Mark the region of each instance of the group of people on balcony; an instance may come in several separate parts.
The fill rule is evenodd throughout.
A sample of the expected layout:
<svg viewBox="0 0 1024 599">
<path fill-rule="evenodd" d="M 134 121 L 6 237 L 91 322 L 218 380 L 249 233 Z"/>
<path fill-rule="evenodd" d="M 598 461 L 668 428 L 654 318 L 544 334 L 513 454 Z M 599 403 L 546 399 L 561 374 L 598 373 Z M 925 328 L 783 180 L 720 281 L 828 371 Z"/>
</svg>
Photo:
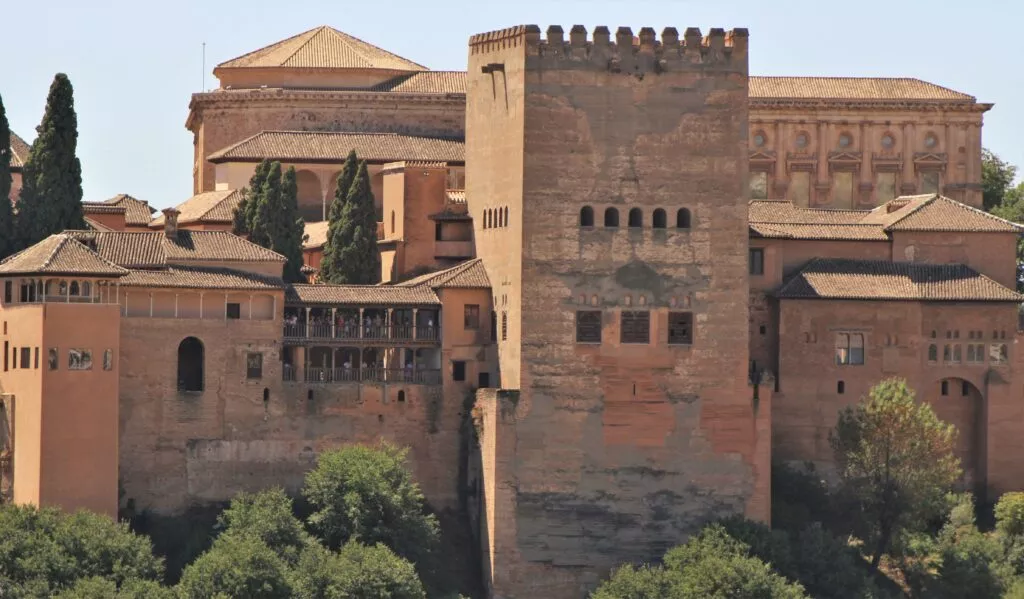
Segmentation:
<svg viewBox="0 0 1024 599">
<path fill-rule="evenodd" d="M 414 320 L 411 315 L 397 310 L 392 314 L 390 324 L 387 318 L 387 314 L 380 310 L 365 310 L 362 316 L 362 323 L 358 313 L 338 311 L 335 315 L 325 310 L 310 311 L 307 318 L 301 318 L 299 314 L 294 313 L 286 314 L 284 320 L 288 336 L 320 337 L 380 339 L 397 338 L 411 339 L 415 338 L 436 339 L 437 333 L 433 314 L 421 315 L 420 322 L 416 326 L 420 329 L 414 333 Z"/>
</svg>

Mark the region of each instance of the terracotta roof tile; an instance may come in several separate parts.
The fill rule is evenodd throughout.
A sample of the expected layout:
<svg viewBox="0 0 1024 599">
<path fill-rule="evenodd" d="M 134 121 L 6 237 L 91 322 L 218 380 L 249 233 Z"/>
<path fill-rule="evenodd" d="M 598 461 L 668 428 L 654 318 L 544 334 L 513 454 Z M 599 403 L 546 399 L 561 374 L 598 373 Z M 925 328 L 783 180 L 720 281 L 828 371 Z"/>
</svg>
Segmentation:
<svg viewBox="0 0 1024 599">
<path fill-rule="evenodd" d="M 978 209 L 939 195 L 920 195 L 900 198 L 891 201 L 877 208 L 863 220 L 883 223 L 887 231 L 986 232 L 1024 232 L 1024 227 Z"/>
<path fill-rule="evenodd" d="M 346 69 L 384 69 L 408 71 L 424 71 L 425 67 L 401 57 L 328 26 L 321 26 L 220 64 L 217 68 L 265 68 L 280 67 Z"/>
<path fill-rule="evenodd" d="M 133 197 L 127 194 L 118 194 L 118 195 L 104 201 L 103 204 L 123 207 L 125 210 L 125 224 L 132 226 L 143 226 L 148 225 L 155 210 L 146 202 Z"/>
<path fill-rule="evenodd" d="M 119 282 L 124 286 L 133 286 L 167 288 L 193 288 L 243 290 L 261 290 L 282 289 L 285 283 L 279 278 L 263 277 L 250 273 L 226 269 L 180 266 L 173 266 L 164 269 L 156 270 L 133 270 Z"/>
<path fill-rule="evenodd" d="M 764 238 L 772 238 L 806 240 L 824 240 L 877 241 L 888 241 L 889 237 L 883 228 L 873 225 L 842 225 L 818 224 L 750 223 L 750 228 L 755 235 Z"/>
<path fill-rule="evenodd" d="M 464 141 L 459 140 L 414 136 L 389 133 L 299 132 L 294 131 L 264 131 L 208 156 L 210 162 L 257 161 L 268 159 L 294 162 L 313 161 L 342 162 L 353 148 L 361 159 L 376 163 L 417 160 L 451 163 L 461 163 L 465 161 Z"/>
<path fill-rule="evenodd" d="M 317 222 L 305 222 L 304 234 L 307 237 L 303 243 L 303 249 L 316 249 L 324 246 L 326 242 L 329 226 L 329 221 L 319 221 Z"/>
<path fill-rule="evenodd" d="M 178 222 L 179 226 L 196 223 L 232 223 L 234 216 L 234 212 L 242 198 L 241 189 L 204 192 L 193 196 L 175 207 L 179 211 Z M 149 223 L 149 227 L 162 228 L 165 220 L 164 215 L 160 214 Z"/>
<path fill-rule="evenodd" d="M 394 78 L 372 87 L 370 91 L 381 92 L 429 94 L 466 94 L 466 72 L 460 71 L 424 71 Z"/>
<path fill-rule="evenodd" d="M 359 286 L 317 284 L 313 285 L 292 285 L 287 290 L 286 301 L 298 303 L 314 304 L 361 305 L 440 305 L 439 299 L 431 288 L 423 286 L 413 288 L 379 285 Z"/>
<path fill-rule="evenodd" d="M 1024 296 L 961 264 L 928 264 L 819 258 L 811 261 L 798 273 L 781 286 L 777 294 L 780 298 L 797 299 L 913 300 L 924 301 L 990 301 L 1023 302 Z"/>
<path fill-rule="evenodd" d="M 0 262 L 0 275 L 27 274 L 51 274 L 109 276 L 120 277 L 127 274 L 127 270 L 110 262 L 70 235 L 66 234 L 55 234 L 24 250 Z"/>
<path fill-rule="evenodd" d="M 115 230 L 102 224 L 88 217 L 83 218 L 89 230 L 100 232 L 111 232 Z"/>
<path fill-rule="evenodd" d="M 84 242 L 94 245 L 96 250 L 104 259 L 127 268 L 159 268 L 175 262 L 199 261 L 234 262 L 240 261 L 253 262 L 285 262 L 285 257 L 227 232 L 178 230 L 177 241 L 168 240 L 162 231 L 144 232 L 110 232 L 76 231 L 67 233 Z"/>
<path fill-rule="evenodd" d="M 473 259 L 447 269 L 419 276 L 395 285 L 395 287 L 427 287 L 432 289 L 455 288 L 491 288 L 490 282 L 481 259 Z"/>
<path fill-rule="evenodd" d="M 26 141 L 12 131 L 11 132 L 11 142 L 10 142 L 12 154 L 11 167 L 14 169 L 20 170 L 28 159 L 31 147 Z"/>
<path fill-rule="evenodd" d="M 975 101 L 974 97 L 934 84 L 912 78 L 806 77 L 785 77 L 760 76 L 749 78 L 749 96 L 753 99 L 843 99 L 866 100 L 918 100 Z"/>
<path fill-rule="evenodd" d="M 801 208 L 785 200 L 751 200 L 748 205 L 749 222 L 768 223 L 809 224 L 858 224 L 871 211 L 863 210 L 841 210 Z"/>
<path fill-rule="evenodd" d="M 87 215 L 92 214 L 124 214 L 126 210 L 125 206 L 112 205 L 102 202 L 89 202 L 83 201 L 82 204 L 83 213 Z"/>
</svg>

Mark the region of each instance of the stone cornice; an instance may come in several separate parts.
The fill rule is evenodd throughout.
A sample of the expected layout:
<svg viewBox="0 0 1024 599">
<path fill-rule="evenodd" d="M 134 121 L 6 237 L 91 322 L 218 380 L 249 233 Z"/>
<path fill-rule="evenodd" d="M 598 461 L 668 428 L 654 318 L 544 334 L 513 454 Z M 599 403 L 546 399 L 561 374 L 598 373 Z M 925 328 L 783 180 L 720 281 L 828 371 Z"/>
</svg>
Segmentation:
<svg viewBox="0 0 1024 599">
<path fill-rule="evenodd" d="M 826 99 L 822 98 L 812 99 L 786 99 L 750 98 L 749 105 L 749 110 L 811 110 L 834 109 L 876 111 L 881 110 L 910 111 L 954 112 L 984 113 L 992 108 L 994 104 L 988 104 L 963 101 L 891 100 Z"/>
</svg>

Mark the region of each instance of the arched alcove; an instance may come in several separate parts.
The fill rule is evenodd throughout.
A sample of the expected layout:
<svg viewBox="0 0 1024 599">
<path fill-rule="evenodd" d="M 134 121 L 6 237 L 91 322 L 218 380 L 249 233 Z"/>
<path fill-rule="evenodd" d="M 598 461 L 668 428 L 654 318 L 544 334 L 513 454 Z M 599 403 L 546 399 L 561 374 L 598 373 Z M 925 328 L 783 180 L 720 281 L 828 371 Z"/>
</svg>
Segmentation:
<svg viewBox="0 0 1024 599">
<path fill-rule="evenodd" d="M 202 392 L 204 388 L 204 347 L 201 341 L 194 337 L 187 337 L 181 341 L 178 347 L 177 375 L 178 379 L 178 390 L 184 392 Z"/>
</svg>

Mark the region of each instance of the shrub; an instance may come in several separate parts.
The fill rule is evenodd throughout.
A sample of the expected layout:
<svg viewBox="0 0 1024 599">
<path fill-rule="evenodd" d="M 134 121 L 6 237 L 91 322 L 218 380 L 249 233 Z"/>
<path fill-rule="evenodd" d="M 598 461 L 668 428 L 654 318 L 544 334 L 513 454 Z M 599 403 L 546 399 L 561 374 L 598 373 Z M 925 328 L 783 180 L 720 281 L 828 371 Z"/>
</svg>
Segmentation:
<svg viewBox="0 0 1024 599">
<path fill-rule="evenodd" d="M 1024 536 L 1024 493 L 1020 492 L 1002 494 L 995 507 L 996 531 L 1007 537 L 1015 537 Z"/>
<path fill-rule="evenodd" d="M 286 564 L 271 548 L 255 537 L 229 535 L 218 539 L 210 549 L 184 570 L 177 588 L 179 596 L 183 599 L 211 599 L 219 595 L 251 599 L 284 599 L 293 596 L 289 581 L 290 573 Z"/>
<path fill-rule="evenodd" d="M 304 529 L 302 524 L 293 514 L 292 500 L 279 487 L 254 494 L 241 493 L 234 498 L 229 506 L 219 517 L 218 522 L 224 531 L 221 536 L 245 536 L 260 540 L 291 565 L 298 560 L 301 551 L 311 539 Z"/>
<path fill-rule="evenodd" d="M 176 595 L 172 589 L 165 587 L 154 581 L 128 580 L 118 588 L 117 584 L 110 580 L 98 577 L 93 577 L 79 580 L 73 587 L 56 595 L 56 599 L 175 599 Z"/>
<path fill-rule="evenodd" d="M 412 564 L 396 555 L 384 545 L 369 547 L 351 541 L 336 555 L 317 545 L 312 545 L 304 551 L 295 572 L 293 586 L 296 599 L 425 599 L 426 594 Z"/>
</svg>

